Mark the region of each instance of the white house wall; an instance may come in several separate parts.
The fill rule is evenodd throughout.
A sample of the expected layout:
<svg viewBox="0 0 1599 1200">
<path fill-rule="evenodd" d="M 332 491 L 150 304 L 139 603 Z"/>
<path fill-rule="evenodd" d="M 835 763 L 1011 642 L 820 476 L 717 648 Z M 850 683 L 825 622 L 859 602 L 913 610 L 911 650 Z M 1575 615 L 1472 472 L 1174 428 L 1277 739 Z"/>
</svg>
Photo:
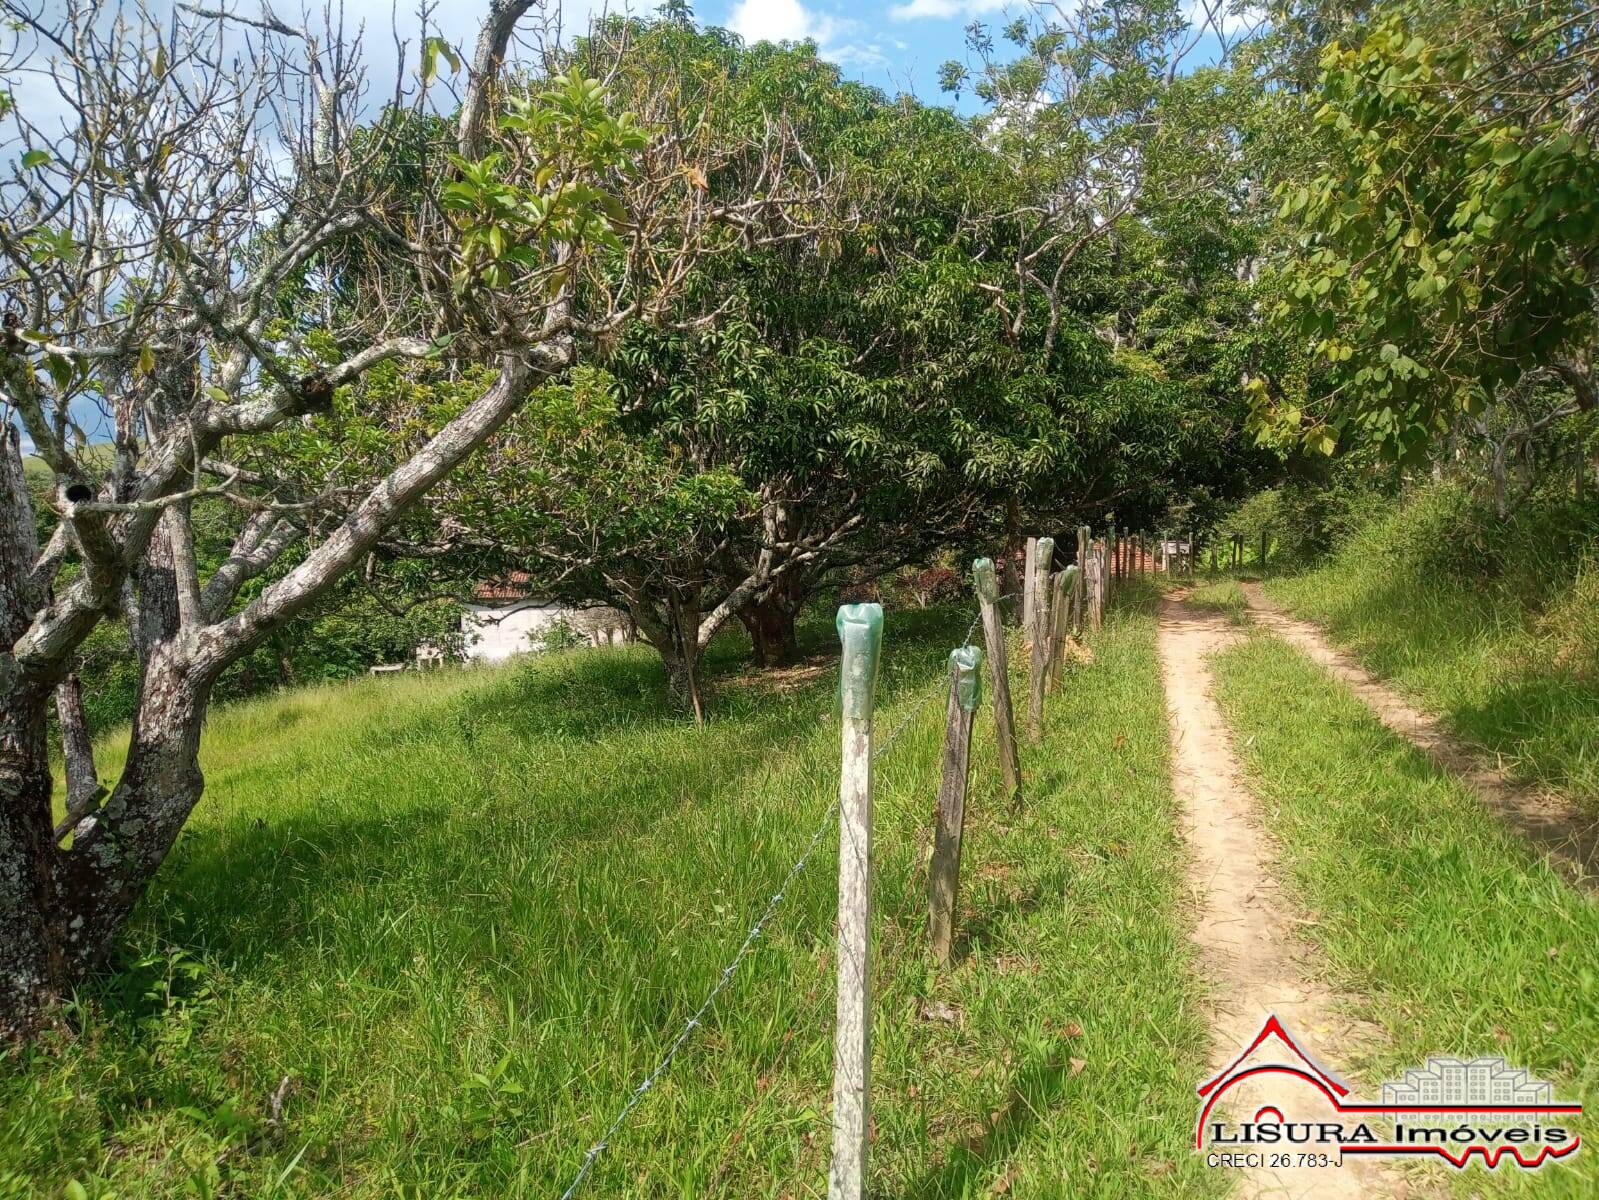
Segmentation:
<svg viewBox="0 0 1599 1200">
<path fill-rule="evenodd" d="M 460 620 L 465 654 L 469 660 L 488 661 L 501 661 L 516 654 L 538 649 L 537 640 L 550 625 L 565 614 L 565 609 L 557 604 L 514 604 L 496 605 L 468 604 Z"/>
</svg>

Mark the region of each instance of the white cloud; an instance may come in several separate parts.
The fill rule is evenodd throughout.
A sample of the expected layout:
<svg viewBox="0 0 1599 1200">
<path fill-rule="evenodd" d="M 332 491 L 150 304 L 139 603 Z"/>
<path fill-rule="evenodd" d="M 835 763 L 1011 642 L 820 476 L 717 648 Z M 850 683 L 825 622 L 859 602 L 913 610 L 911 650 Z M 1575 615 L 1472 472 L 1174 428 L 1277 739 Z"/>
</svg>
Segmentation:
<svg viewBox="0 0 1599 1200">
<path fill-rule="evenodd" d="M 906 0 L 906 2 L 894 5 L 890 10 L 890 14 L 895 20 L 936 19 L 948 19 L 956 17 L 971 17 L 1005 8 L 1007 0 Z"/>
<path fill-rule="evenodd" d="M 739 0 L 729 16 L 728 27 L 749 42 L 765 40 L 772 42 L 814 40 L 820 45 L 830 42 L 838 31 L 839 23 L 829 15 L 812 11 L 798 0 Z"/>
<path fill-rule="evenodd" d="M 862 67 L 884 67 L 890 61 L 876 38 L 860 36 L 867 31 L 861 22 L 809 8 L 799 0 L 738 0 L 728 16 L 727 27 L 748 42 L 815 41 L 820 57 L 838 64 Z"/>
<path fill-rule="evenodd" d="M 1251 31 L 1264 23 L 1268 15 L 1264 7 L 1249 5 L 1238 6 L 1233 0 L 1185 0 L 1183 7 L 1184 16 L 1196 30 L 1216 32 L 1226 37 Z"/>
</svg>

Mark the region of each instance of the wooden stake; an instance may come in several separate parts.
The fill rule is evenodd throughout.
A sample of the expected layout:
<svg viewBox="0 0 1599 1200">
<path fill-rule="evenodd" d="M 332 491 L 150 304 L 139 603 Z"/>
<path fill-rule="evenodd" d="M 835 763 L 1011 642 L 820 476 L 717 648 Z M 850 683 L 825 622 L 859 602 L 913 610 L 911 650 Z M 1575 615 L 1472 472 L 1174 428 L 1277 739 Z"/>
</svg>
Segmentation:
<svg viewBox="0 0 1599 1200">
<path fill-rule="evenodd" d="M 1092 631 L 1097 631 L 1101 628 L 1103 620 L 1104 596 L 1105 554 L 1103 542 L 1097 542 L 1090 549 L 1087 564 L 1088 575 L 1087 586 L 1087 600 L 1089 611 L 1089 624 Z"/>
<path fill-rule="evenodd" d="M 979 601 L 992 686 L 996 737 L 1004 789 L 1013 805 L 1021 801 L 1021 772 L 1015 735 L 1008 676 L 1008 662 L 997 600 L 998 593 L 993 564 L 990 559 L 980 558 L 973 563 L 974 582 Z"/>
<path fill-rule="evenodd" d="M 1073 592 L 1073 632 L 1079 636 L 1083 629 L 1087 574 L 1086 565 L 1089 552 L 1089 531 L 1087 525 L 1080 525 L 1077 530 L 1077 550 L 1075 562 L 1078 567 L 1078 572 L 1074 579 Z"/>
<path fill-rule="evenodd" d="M 1262 568 L 1266 565 L 1268 557 L 1269 543 L 1269 535 L 1268 531 L 1263 529 L 1260 535 L 1260 541 L 1259 562 Z"/>
<path fill-rule="evenodd" d="M 1031 644 L 1029 687 L 1028 739 L 1035 744 L 1041 740 L 1045 673 L 1048 663 L 1050 616 L 1049 607 L 1052 563 L 1054 543 L 1052 538 L 1045 537 L 1038 540 L 1035 562 L 1034 589 L 1032 609 L 1032 625 L 1028 634 Z"/>
<path fill-rule="evenodd" d="M 1052 615 L 1047 690 L 1052 693 L 1058 689 L 1068 631 L 1070 601 L 1080 569 L 1074 564 L 1056 573 L 1052 592 L 1051 611 Z"/>
<path fill-rule="evenodd" d="M 979 663 L 982 653 L 975 647 L 960 647 L 950 653 L 951 682 L 943 756 L 943 771 L 938 795 L 934 846 L 929 875 L 930 904 L 929 933 L 933 957 L 943 967 L 951 962 L 954 924 L 957 907 L 965 805 L 970 766 L 970 738 L 980 691 Z"/>
<path fill-rule="evenodd" d="M 1025 566 L 1021 602 L 1021 617 L 1020 626 L 1024 643 L 1028 643 L 1031 637 L 1035 581 L 1036 583 L 1038 538 L 1030 537 L 1026 541 Z"/>
<path fill-rule="evenodd" d="M 837 952 L 837 994 L 832 1156 L 829 1183 L 829 1200 L 864 1200 L 866 1194 L 872 1018 L 869 962 L 872 879 L 872 733 L 876 679 L 882 639 L 882 608 L 876 604 L 853 604 L 838 609 L 837 623 L 842 645 L 841 682 L 842 744 L 840 790 L 839 902 Z"/>
</svg>

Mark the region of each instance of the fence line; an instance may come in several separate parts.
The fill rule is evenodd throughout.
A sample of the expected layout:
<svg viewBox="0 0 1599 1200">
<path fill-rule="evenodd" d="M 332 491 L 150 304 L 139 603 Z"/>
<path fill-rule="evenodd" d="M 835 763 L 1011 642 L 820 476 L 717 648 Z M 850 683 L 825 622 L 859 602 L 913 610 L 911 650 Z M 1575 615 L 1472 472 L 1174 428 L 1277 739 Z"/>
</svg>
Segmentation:
<svg viewBox="0 0 1599 1200">
<path fill-rule="evenodd" d="M 656 1066 L 636 1086 L 600 1138 L 587 1151 L 574 1178 L 560 1196 L 560 1200 L 571 1200 L 583 1184 L 597 1160 L 650 1091 L 669 1070 L 678 1055 L 732 979 L 784 901 L 789 888 L 802 871 L 839 815 L 841 800 L 836 794 L 802 851 L 746 935 L 733 957 L 723 969 L 702 1004 L 686 1022 Z M 925 711 L 932 700 L 943 697 L 945 680 L 941 675 L 936 684 L 873 750 L 872 762 L 881 759 L 904 730 Z M 967 646 L 981 621 L 980 612 L 964 635 L 963 644 Z M 1020 593 L 1010 593 L 1001 600 L 1014 599 Z"/>
</svg>

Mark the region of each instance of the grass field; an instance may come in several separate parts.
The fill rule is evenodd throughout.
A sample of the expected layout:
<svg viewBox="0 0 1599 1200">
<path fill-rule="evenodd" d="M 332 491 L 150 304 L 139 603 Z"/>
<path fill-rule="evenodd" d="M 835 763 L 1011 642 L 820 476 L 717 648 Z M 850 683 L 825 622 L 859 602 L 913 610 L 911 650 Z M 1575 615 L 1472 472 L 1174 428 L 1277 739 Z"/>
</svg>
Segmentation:
<svg viewBox="0 0 1599 1200">
<path fill-rule="evenodd" d="M 1220 654 L 1217 661 L 1218 693 L 1248 775 L 1281 849 L 1283 873 L 1314 920 L 1303 931 L 1339 988 L 1358 998 L 1356 1015 L 1383 1028 L 1387 1043 L 1353 1065 L 1370 1080 L 1388 1079 L 1436 1054 L 1497 1055 L 1555 1083 L 1557 1098 L 1599 1105 L 1599 977 L 1593 952 L 1599 941 L 1599 907 L 1563 882 L 1485 812 L 1466 788 L 1382 726 L 1360 702 L 1297 651 L 1272 637 L 1259 634 Z M 1543 1197 L 1599 1195 L 1599 1161 L 1580 1152 L 1571 1164 L 1525 1173 L 1471 1169 L 1456 1178 L 1461 1194 L 1525 1188 Z"/>
<path fill-rule="evenodd" d="M 575 652 L 497 669 L 310 689 L 219 710 L 205 733 L 206 797 L 127 936 L 124 962 L 76 1006 L 77 1036 L 57 1038 L 0 1072 L 0 1196 L 59 1196 L 75 1180 L 89 1197 L 464 1197 L 557 1195 L 609 1119 L 701 1000 L 827 809 L 836 781 L 835 669 L 773 681 L 743 676 L 736 644 L 714 647 L 715 720 L 699 731 L 659 709 L 659 668 L 641 652 Z M 1017 814 L 998 808 L 990 720 L 979 719 L 962 901 L 962 960 L 942 979 L 926 966 L 922 860 L 942 729 L 943 656 L 968 624 L 964 611 L 889 614 L 879 729 L 916 714 L 878 768 L 874 1196 L 1205 1196 L 1215 1187 L 1187 1148 L 1205 1033 L 1186 938 L 1151 613 L 1118 611 L 1049 709 L 1046 746 L 1026 754 L 1028 804 Z M 674 1067 L 600 1159 L 583 1194 L 598 1197 L 799 1197 L 825 1194 L 831 1056 L 836 843 L 830 834 L 757 948 Z M 803 636 L 813 652 L 836 645 L 829 623 L 814 622 Z"/>
</svg>

